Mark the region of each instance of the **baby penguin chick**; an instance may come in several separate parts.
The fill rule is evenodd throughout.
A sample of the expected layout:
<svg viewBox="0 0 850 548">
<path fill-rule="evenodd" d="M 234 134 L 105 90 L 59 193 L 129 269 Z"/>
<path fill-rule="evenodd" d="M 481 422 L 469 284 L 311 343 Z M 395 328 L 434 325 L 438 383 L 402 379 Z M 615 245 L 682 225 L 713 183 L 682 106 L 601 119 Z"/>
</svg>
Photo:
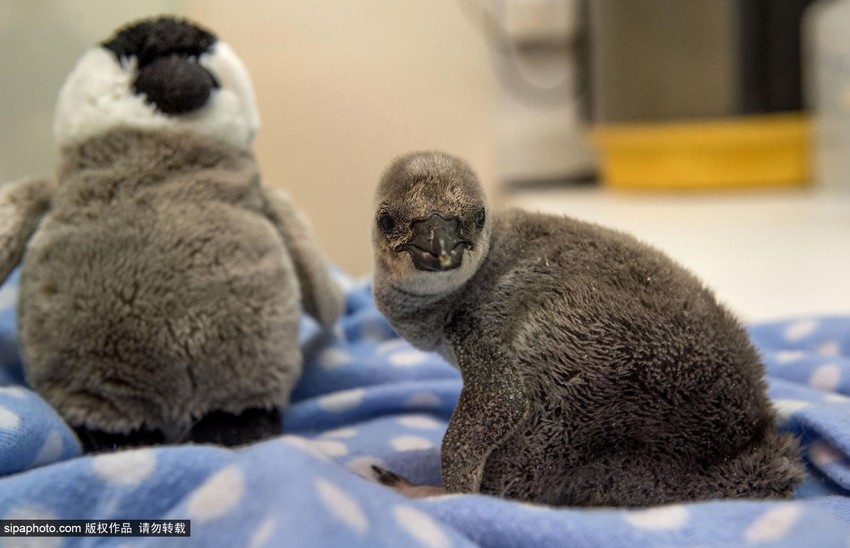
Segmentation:
<svg viewBox="0 0 850 548">
<path fill-rule="evenodd" d="M 694 276 L 658 251 L 625 234 L 577 220 L 513 210 L 490 216 L 480 182 L 470 167 L 460 159 L 437 152 L 421 152 L 400 157 L 387 169 L 376 192 L 374 293 L 377 305 L 400 335 L 422 350 L 439 352 L 460 370 L 464 387 L 442 443 L 442 480 L 450 493 L 483 493 L 546 504 L 639 506 L 720 497 L 788 497 L 803 474 L 794 437 L 776 432 L 774 413 L 765 394 L 762 363 L 739 323 Z M 411 487 L 393 473 L 378 474 L 383 483 Z"/>
</svg>

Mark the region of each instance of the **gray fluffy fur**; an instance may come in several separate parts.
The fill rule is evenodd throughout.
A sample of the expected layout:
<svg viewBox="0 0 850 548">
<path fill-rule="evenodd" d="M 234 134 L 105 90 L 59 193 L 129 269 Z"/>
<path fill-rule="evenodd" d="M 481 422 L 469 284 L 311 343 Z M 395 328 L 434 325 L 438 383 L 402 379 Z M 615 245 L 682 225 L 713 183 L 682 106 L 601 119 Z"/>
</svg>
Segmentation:
<svg viewBox="0 0 850 548">
<path fill-rule="evenodd" d="M 374 293 L 378 306 L 398 332 L 422 350 L 439 351 L 461 370 L 464 387 L 442 444 L 442 481 L 449 492 L 490 494 L 551 504 L 636 506 L 719 497 L 788 497 L 803 474 L 795 438 L 775 431 L 775 414 L 766 396 L 762 363 L 739 323 L 693 275 L 656 250 L 623 233 L 572 219 L 511 210 L 490 216 L 482 230 L 474 224 L 474 212 L 484 205 L 484 195 L 474 173 L 462 160 L 440 153 L 415 153 L 397 159 L 386 172 L 376 193 L 376 213 L 394 215 L 398 228 L 388 236 L 374 228 L 375 266 Z M 460 268 L 444 272 L 416 271 L 408 254 L 395 248 L 411 237 L 410 220 L 435 211 L 460 217 L 460 234 L 474 243 Z"/>
<path fill-rule="evenodd" d="M 307 310 L 325 325 L 333 323 L 344 303 L 306 224 L 284 193 L 262 186 L 253 156 L 222 141 L 185 131 L 116 129 L 63 151 L 57 189 L 42 181 L 27 181 L 2 188 L 0 206 L 19 213 L 0 233 L 0 282 L 23 255 L 18 313 L 19 332 L 27 379 L 72 425 L 121 434 L 142 427 L 162 430 L 169 441 L 178 441 L 196 419 L 213 410 L 238 413 L 248 408 L 268 408 L 285 405 L 302 368 L 298 341 L 301 297 Z"/>
</svg>

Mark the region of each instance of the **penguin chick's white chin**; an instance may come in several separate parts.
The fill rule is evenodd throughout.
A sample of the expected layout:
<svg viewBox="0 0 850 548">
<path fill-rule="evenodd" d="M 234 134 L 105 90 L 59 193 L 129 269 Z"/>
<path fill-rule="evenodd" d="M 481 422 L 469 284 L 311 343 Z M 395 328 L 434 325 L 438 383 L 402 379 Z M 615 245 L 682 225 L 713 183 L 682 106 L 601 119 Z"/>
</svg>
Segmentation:
<svg viewBox="0 0 850 548">
<path fill-rule="evenodd" d="M 249 147 L 259 127 L 259 118 L 250 77 L 243 63 L 226 43 L 217 40 L 211 51 L 200 56 L 198 62 L 215 76 L 221 87 L 214 90 L 208 103 L 197 111 L 184 115 L 166 115 L 147 102 L 144 95 L 135 93 L 132 85 L 137 75 L 136 58 L 131 57 L 120 63 L 110 51 L 100 46 L 92 48 L 83 55 L 67 79 L 60 92 L 56 108 L 53 128 L 55 141 L 60 147 L 74 145 L 118 127 L 154 130 L 168 128 L 190 129 L 205 135 L 218 138 L 240 148 Z"/>
<path fill-rule="evenodd" d="M 487 230 L 472 249 L 467 250 L 464 254 L 463 260 L 457 268 L 445 271 L 426 271 L 417 269 L 408 253 L 391 250 L 383 250 L 387 255 L 376 264 L 376 275 L 380 277 L 392 287 L 404 293 L 425 297 L 434 297 L 449 294 L 459 289 L 471 279 L 477 271 L 486 256 L 489 249 L 489 230 Z"/>
<path fill-rule="evenodd" d="M 442 272 L 420 271 L 411 266 L 410 271 L 393 280 L 393 285 L 398 289 L 407 293 L 423 296 L 431 296 L 444 295 L 455 291 L 462 287 L 476 272 L 484 255 L 486 255 L 487 241 L 485 240 L 473 250 L 467 251 L 461 265 L 454 269 Z"/>
</svg>

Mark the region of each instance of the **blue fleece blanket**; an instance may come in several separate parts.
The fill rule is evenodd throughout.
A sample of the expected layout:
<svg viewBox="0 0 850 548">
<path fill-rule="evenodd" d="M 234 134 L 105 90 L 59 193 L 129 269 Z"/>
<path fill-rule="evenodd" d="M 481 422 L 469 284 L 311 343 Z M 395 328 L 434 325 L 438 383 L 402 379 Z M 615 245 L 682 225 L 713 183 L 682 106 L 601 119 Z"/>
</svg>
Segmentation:
<svg viewBox="0 0 850 548">
<path fill-rule="evenodd" d="M 307 369 L 284 416 L 286 435 L 236 450 L 199 445 L 139 449 L 92 457 L 83 456 L 73 434 L 49 405 L 25 385 L 15 340 L 14 319 L 16 280 L 14 275 L 0 291 L 0 519 L 191 519 L 191 538 L 80 538 L 46 539 L 59 545 L 111 543 L 134 546 L 153 542 L 210 546 L 598 546 L 722 546 L 746 544 L 789 546 L 847 545 L 850 532 L 850 318 L 810 318 L 753 326 L 750 331 L 768 366 L 770 394 L 782 417 L 782 428 L 796 432 L 805 446 L 808 475 L 793 501 L 713 501 L 636 510 L 547 508 L 470 494 L 410 501 L 368 479 L 371 464 L 380 463 L 420 484 L 439 482 L 439 445 L 461 386 L 458 373 L 437 356 L 420 353 L 396 336 L 374 307 L 367 283 L 342 279 L 348 289 L 346 313 L 331 333 L 321 331 L 307 318 L 301 329 Z"/>
</svg>

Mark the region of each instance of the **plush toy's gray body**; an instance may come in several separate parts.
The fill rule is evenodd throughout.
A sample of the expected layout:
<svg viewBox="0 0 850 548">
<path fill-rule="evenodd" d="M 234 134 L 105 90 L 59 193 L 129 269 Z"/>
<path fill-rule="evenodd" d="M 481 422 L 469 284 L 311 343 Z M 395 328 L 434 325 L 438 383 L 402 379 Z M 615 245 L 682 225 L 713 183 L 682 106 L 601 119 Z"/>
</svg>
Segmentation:
<svg viewBox="0 0 850 548">
<path fill-rule="evenodd" d="M 267 408 L 284 405 L 302 365 L 297 341 L 300 291 L 281 216 L 286 215 L 261 188 L 253 158 L 214 141 L 178 132 L 141 132 L 116 131 L 85 143 L 66 158 L 60 185 L 24 257 L 20 287 L 19 328 L 28 381 L 72 423 L 121 433 L 142 427 L 164 429 L 172 438 L 187 431 L 194 420 L 215 409 L 235 413 L 254 407 Z"/>
<path fill-rule="evenodd" d="M 374 288 L 377 305 L 400 334 L 421 349 L 439 351 L 461 370 L 464 388 L 442 444 L 443 482 L 448 492 L 480 492 L 552 504 L 589 505 L 639 505 L 720 497 L 789 497 L 802 472 L 794 438 L 776 432 L 774 413 L 766 397 L 761 361 L 740 325 L 693 276 L 659 252 L 622 233 L 567 218 L 509 211 L 476 224 L 483 216 L 484 197 L 472 171 L 459 160 L 436 152 L 402 157 L 387 172 L 376 194 L 379 227 L 375 229 L 376 265 Z M 455 221 L 455 236 L 461 259 L 443 257 L 446 268 L 421 268 L 413 253 L 441 255 L 435 240 L 445 236 L 439 227 L 430 229 L 430 239 L 416 239 L 417 227 L 435 213 Z"/>
<path fill-rule="evenodd" d="M 122 54 L 96 47 L 81 61 L 62 93 L 56 127 L 62 150 L 56 183 L 35 180 L 19 182 L 0 189 L 0 211 L 10 214 L 0 228 L 0 282 L 22 258 L 18 315 L 19 334 L 27 379 L 78 432 L 86 449 L 99 450 L 114 446 L 195 440 L 237 445 L 281 432 L 279 412 L 302 370 L 298 339 L 301 304 L 322 323 L 330 326 L 341 311 L 343 300 L 305 221 L 283 192 L 262 186 L 249 144 L 256 124 L 249 81 L 237 59 L 208 33 L 186 23 L 163 18 L 124 29 L 108 46 Z M 130 51 L 162 74 L 144 79 L 148 96 L 127 89 Z M 183 64 L 190 68 L 180 83 L 194 89 L 188 96 L 168 78 L 168 70 L 182 71 Z M 225 57 L 208 61 L 218 71 L 211 77 L 201 65 L 214 51 Z M 167 115 L 150 102 L 156 98 L 169 106 Z M 185 83 L 200 77 L 202 88 Z M 95 93 L 104 81 L 103 98 Z"/>
</svg>

